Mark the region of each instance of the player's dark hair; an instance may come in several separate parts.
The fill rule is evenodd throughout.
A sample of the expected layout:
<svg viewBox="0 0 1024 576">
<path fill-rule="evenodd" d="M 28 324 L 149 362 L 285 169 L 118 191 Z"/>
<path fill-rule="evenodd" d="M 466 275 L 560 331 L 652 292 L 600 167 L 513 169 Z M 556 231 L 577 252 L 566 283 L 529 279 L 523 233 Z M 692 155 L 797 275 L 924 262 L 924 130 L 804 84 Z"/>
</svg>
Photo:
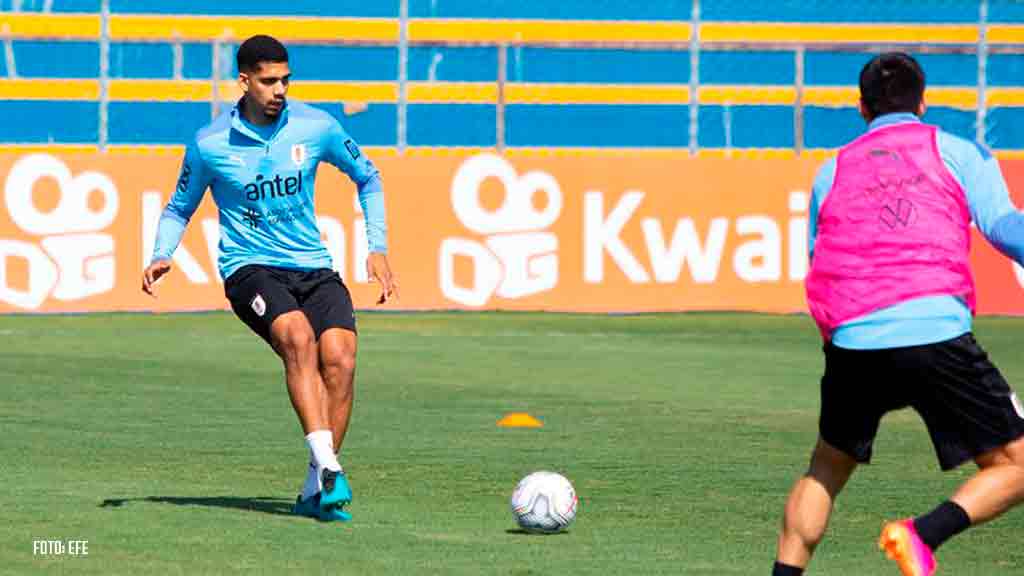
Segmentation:
<svg viewBox="0 0 1024 576">
<path fill-rule="evenodd" d="M 249 72 L 256 71 L 261 63 L 268 62 L 273 62 L 277 63 L 288 62 L 288 53 L 283 44 L 274 38 L 266 35 L 257 35 L 249 38 L 242 43 L 238 49 L 236 56 L 237 65 L 239 72 Z"/>
<path fill-rule="evenodd" d="M 884 114 L 902 112 L 917 113 L 923 98 L 925 86 L 925 73 L 917 61 L 910 55 L 900 52 L 890 52 L 881 54 L 871 59 L 861 70 L 859 81 L 861 101 L 871 119 Z"/>
</svg>

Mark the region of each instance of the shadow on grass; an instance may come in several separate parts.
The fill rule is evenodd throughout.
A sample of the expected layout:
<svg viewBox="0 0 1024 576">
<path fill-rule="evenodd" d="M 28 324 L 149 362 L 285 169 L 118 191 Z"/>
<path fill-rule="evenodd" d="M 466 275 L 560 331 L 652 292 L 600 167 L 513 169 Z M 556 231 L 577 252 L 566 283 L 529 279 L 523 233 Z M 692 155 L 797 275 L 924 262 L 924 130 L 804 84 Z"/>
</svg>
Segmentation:
<svg viewBox="0 0 1024 576">
<path fill-rule="evenodd" d="M 257 512 L 275 515 L 291 515 L 293 502 L 271 497 L 239 497 L 229 496 L 195 497 L 151 496 L 136 498 L 107 498 L 98 507 L 105 508 L 119 508 L 129 503 L 140 502 L 147 502 L 178 505 L 183 506 L 201 506 L 223 508 Z"/>
<path fill-rule="evenodd" d="M 563 530 L 556 532 L 532 532 L 520 528 L 518 529 L 508 529 L 504 532 L 511 535 L 530 536 L 559 536 L 569 534 L 568 530 Z"/>
</svg>

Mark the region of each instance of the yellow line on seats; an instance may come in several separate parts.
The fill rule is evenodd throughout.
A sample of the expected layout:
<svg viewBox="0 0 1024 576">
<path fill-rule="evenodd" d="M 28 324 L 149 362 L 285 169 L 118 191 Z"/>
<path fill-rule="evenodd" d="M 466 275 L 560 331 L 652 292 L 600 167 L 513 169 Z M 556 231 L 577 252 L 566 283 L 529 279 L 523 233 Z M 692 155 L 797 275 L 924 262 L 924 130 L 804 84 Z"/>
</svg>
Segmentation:
<svg viewBox="0 0 1024 576">
<path fill-rule="evenodd" d="M 1024 25 L 994 24 L 988 27 L 986 34 L 986 38 L 989 43 L 998 44 L 1024 44 Z"/>
<path fill-rule="evenodd" d="M 689 91 L 686 85 L 633 84 L 629 85 L 599 84 L 560 84 L 538 83 L 510 83 L 505 86 L 506 102 L 510 104 L 676 104 L 685 104 L 689 102 Z"/>
<path fill-rule="evenodd" d="M 816 86 L 812 87 L 805 87 L 803 94 L 803 101 L 805 105 L 828 107 L 846 107 L 857 106 L 859 99 L 859 89 L 855 87 L 839 86 Z"/>
<path fill-rule="evenodd" d="M 463 103 L 496 104 L 499 90 L 494 82 L 412 82 L 408 84 L 408 100 L 413 103 L 439 103 L 444 102 Z M 397 101 L 397 87 L 396 96 L 393 101 Z"/>
<path fill-rule="evenodd" d="M 191 80 L 170 81 L 166 80 L 134 80 L 116 79 L 109 82 L 109 96 L 112 101 L 210 101 L 213 88 L 209 81 Z"/>
<path fill-rule="evenodd" d="M 792 159 L 797 157 L 795 150 L 788 148 L 745 148 L 723 149 L 709 149 L 705 148 L 698 151 L 698 158 L 742 159 Z"/>
<path fill-rule="evenodd" d="M 727 86 L 705 85 L 698 88 L 698 100 L 700 104 L 760 105 L 792 105 L 796 99 L 796 91 L 794 87 L 788 86 Z"/>
<path fill-rule="evenodd" d="M 97 100 L 99 96 L 99 84 L 97 80 L 62 79 L 0 79 L 0 98 L 4 99 L 27 100 Z"/>
<path fill-rule="evenodd" d="M 977 27 L 965 25 L 865 24 L 809 24 L 787 23 L 727 23 L 707 22 L 701 24 L 699 31 L 701 42 L 797 43 L 909 43 L 925 42 L 932 43 L 976 43 L 978 39 Z"/>
<path fill-rule="evenodd" d="M 688 42 L 691 35 L 691 25 L 687 22 L 572 21 L 568 20 L 495 20 L 473 19 L 413 19 L 409 25 L 409 38 L 411 42 L 438 42 L 442 41 L 531 43 L 542 42 L 635 42 L 639 43 L 662 42 Z"/>
<path fill-rule="evenodd" d="M 110 19 L 112 39 L 209 41 L 219 38 L 235 41 L 270 30 L 284 41 L 351 41 L 395 43 L 399 36 L 399 21 L 393 18 L 341 18 L 114 14 Z M 409 20 L 409 42 L 531 43 L 552 42 L 585 42 L 686 43 L 692 34 L 690 22 L 676 21 L 618 21 L 418 18 Z M 705 22 L 699 26 L 700 39 L 706 42 L 790 43 L 912 43 L 975 44 L 978 40 L 978 28 L 972 25 L 920 24 L 896 24 Z M 98 39 L 100 32 L 100 17 L 95 14 L 53 14 L 1 13 L 0 28 L 15 38 Z M 988 42 L 996 44 L 1024 44 L 1024 24 L 991 24 L 987 31 Z"/>
<path fill-rule="evenodd" d="M 21 13 L 0 13 L 0 30 L 17 39 L 41 38 L 80 39 L 97 39 L 101 31 L 99 17 L 95 15 L 67 14 L 51 14 L 45 15 Z"/>
<path fill-rule="evenodd" d="M 839 86 L 835 87 L 815 86 L 805 88 L 803 99 L 804 105 L 828 107 L 854 107 L 858 105 L 859 99 L 859 90 L 854 87 Z M 977 106 L 977 90 L 972 88 L 948 87 L 930 87 L 924 95 L 928 105 L 972 109 Z"/>
<path fill-rule="evenodd" d="M 35 144 L 0 143 L 0 154 L 23 154 L 38 153 L 61 154 L 84 154 L 95 153 L 98 149 L 96 145 L 92 144 L 63 144 L 57 143 Z"/>
<path fill-rule="evenodd" d="M 171 39 L 176 37 L 186 40 L 209 40 L 220 38 L 242 41 L 252 35 L 270 33 L 283 41 L 383 41 L 392 42 L 398 40 L 399 22 L 394 19 L 372 18 L 324 18 L 225 16 L 115 15 L 110 18 L 111 35 L 113 39 Z"/>
<path fill-rule="evenodd" d="M 289 89 L 289 95 L 299 100 L 314 102 L 349 101 L 372 102 L 397 102 L 397 84 L 393 82 L 382 82 L 297 82 Z"/>
<path fill-rule="evenodd" d="M 996 87 L 989 88 L 986 94 L 986 101 L 988 106 L 1024 106 L 1024 88 L 1014 87 Z"/>
</svg>

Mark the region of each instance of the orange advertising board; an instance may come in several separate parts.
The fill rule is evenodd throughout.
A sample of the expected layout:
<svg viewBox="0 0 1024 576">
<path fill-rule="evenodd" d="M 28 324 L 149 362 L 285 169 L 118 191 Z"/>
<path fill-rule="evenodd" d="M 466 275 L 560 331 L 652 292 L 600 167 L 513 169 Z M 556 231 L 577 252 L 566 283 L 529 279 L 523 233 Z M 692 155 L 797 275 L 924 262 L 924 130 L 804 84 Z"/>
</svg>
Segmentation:
<svg viewBox="0 0 1024 576">
<path fill-rule="evenodd" d="M 816 164 L 813 160 L 695 159 L 687 157 L 557 158 L 509 158 L 484 153 L 463 157 L 377 159 L 383 177 L 389 228 L 389 258 L 402 286 L 398 309 L 494 309 L 629 312 L 683 310 L 805 311 L 803 281 L 807 269 L 806 250 L 807 202 Z M 227 308 L 215 263 L 219 233 L 216 209 L 209 194 L 193 218 L 174 259 L 175 270 L 160 283 L 156 300 L 140 291 L 141 271 L 151 252 L 158 219 L 177 177 L 180 158 L 153 156 L 25 154 L 0 156 L 4 203 L 0 215 L 0 312 L 72 312 L 125 310 L 171 311 Z M 317 210 L 322 236 L 359 308 L 373 308 L 377 289 L 366 281 L 366 235 L 352 185 L 334 168 L 322 166 L 317 178 Z M 1024 276 L 982 241 L 974 243 L 981 313 L 1024 313 L 1020 298 Z M 1024 189 L 1024 164 L 1007 162 L 1003 164 L 1012 188 Z"/>
</svg>

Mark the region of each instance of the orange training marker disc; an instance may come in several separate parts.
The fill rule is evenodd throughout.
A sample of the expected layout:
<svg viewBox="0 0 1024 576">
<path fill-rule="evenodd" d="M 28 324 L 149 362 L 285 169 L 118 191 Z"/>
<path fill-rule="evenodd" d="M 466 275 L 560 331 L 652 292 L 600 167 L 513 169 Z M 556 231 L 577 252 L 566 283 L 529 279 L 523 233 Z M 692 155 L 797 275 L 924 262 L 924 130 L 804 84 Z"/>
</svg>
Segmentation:
<svg viewBox="0 0 1024 576">
<path fill-rule="evenodd" d="M 507 414 L 497 422 L 497 426 L 504 427 L 527 428 L 538 428 L 543 426 L 543 423 L 538 419 L 524 412 L 517 412 Z"/>
</svg>

